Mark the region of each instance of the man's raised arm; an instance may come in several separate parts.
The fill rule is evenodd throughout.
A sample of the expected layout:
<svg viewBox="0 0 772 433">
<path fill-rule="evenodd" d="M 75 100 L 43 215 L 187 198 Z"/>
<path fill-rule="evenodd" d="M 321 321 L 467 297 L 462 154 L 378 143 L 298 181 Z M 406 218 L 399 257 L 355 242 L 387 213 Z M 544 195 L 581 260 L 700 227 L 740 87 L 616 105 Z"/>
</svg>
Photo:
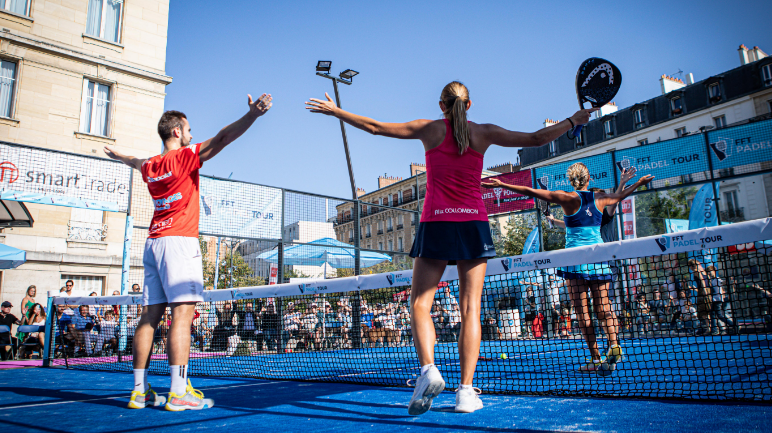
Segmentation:
<svg viewBox="0 0 772 433">
<path fill-rule="evenodd" d="M 272 107 L 272 98 L 270 94 L 263 94 L 255 101 L 253 101 L 251 95 L 248 95 L 248 103 L 249 109 L 248 113 L 238 120 L 219 131 L 216 136 L 203 142 L 199 151 L 199 156 L 202 163 L 212 158 L 225 148 L 226 146 L 234 141 L 242 135 L 249 129 L 256 119 L 266 113 Z"/>
<path fill-rule="evenodd" d="M 117 160 L 131 167 L 141 171 L 141 167 L 146 159 L 132 156 L 124 155 L 113 149 L 106 147 L 105 146 L 104 151 L 108 157 L 112 159 Z"/>
</svg>

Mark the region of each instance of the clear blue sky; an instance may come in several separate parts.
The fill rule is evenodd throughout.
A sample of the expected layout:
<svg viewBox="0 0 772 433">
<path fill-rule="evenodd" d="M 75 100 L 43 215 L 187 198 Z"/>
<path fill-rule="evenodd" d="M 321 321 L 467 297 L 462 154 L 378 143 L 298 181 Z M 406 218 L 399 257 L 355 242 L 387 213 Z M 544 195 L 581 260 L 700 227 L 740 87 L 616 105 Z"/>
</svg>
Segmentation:
<svg viewBox="0 0 772 433">
<path fill-rule="evenodd" d="M 380 120 L 399 122 L 422 118 L 439 118 L 438 97 L 444 84 L 457 79 L 469 86 L 473 106 L 468 115 L 471 121 L 496 124 L 513 130 L 532 131 L 540 127 L 545 118 L 564 119 L 578 109 L 573 80 L 580 61 L 593 56 L 607 58 L 620 66 L 625 80 L 615 101 L 621 108 L 660 95 L 659 76 L 680 70 L 693 73 L 696 81 L 739 66 L 738 47 L 740 43 L 772 53 L 772 1 L 763 1 L 529 2 L 411 1 L 407 2 L 319 1 L 233 1 L 171 0 L 166 70 L 175 80 L 167 87 L 166 108 L 184 111 L 192 124 L 194 140 L 204 140 L 246 112 L 246 94 L 272 93 L 274 107 L 240 139 L 203 167 L 202 173 L 265 184 L 349 198 L 350 189 L 338 120 L 304 111 L 303 101 L 332 91 L 331 81 L 315 76 L 316 60 L 332 60 L 335 74 L 349 67 L 360 72 L 352 86 L 341 86 L 342 108 Z M 378 137 L 347 127 L 357 185 L 370 192 L 376 189 L 378 175 L 409 176 L 409 162 L 424 162 L 421 143 Z M 485 156 L 485 167 L 516 159 L 516 149 L 492 148 Z"/>
</svg>

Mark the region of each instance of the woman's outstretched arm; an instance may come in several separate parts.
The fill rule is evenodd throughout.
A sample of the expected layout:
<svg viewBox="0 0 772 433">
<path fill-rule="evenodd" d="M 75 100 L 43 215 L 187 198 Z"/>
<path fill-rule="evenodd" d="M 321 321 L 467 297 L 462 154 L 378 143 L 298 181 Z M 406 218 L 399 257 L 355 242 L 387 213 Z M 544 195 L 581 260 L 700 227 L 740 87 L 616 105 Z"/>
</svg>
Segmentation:
<svg viewBox="0 0 772 433">
<path fill-rule="evenodd" d="M 654 176 L 647 175 L 642 177 L 635 183 L 631 186 L 625 189 L 620 193 L 615 192 L 613 193 L 604 193 L 598 198 L 596 194 L 596 206 L 600 209 L 606 206 L 615 205 L 626 198 L 638 188 L 648 184 L 654 180 Z"/>
<path fill-rule="evenodd" d="M 524 186 L 507 184 L 496 178 L 492 178 L 487 182 L 483 182 L 482 186 L 486 188 L 504 188 L 519 194 L 543 200 L 548 202 L 557 204 L 562 206 L 566 205 L 570 205 L 573 201 L 578 200 L 578 196 L 573 196 L 570 194 L 560 190 L 556 191 L 552 191 L 541 189 L 536 189 Z"/>
<path fill-rule="evenodd" d="M 508 130 L 492 124 L 481 124 L 479 125 L 485 145 L 498 145 L 504 147 L 536 147 L 544 145 L 559 138 L 561 135 L 572 129 L 577 125 L 583 125 L 589 122 L 590 118 L 590 114 L 598 110 L 598 108 L 578 110 L 570 119 L 566 119 L 554 125 L 549 126 L 532 133 L 526 133 Z"/>
<path fill-rule="evenodd" d="M 378 121 L 374 119 L 348 112 L 336 106 L 328 94 L 325 92 L 326 101 L 314 98 L 310 98 L 305 104 L 307 109 L 314 113 L 319 113 L 335 117 L 357 128 L 374 135 L 381 135 L 393 138 L 406 139 L 424 139 L 428 125 L 432 124 L 434 121 L 426 119 L 422 119 L 404 123 L 387 123 Z"/>
</svg>

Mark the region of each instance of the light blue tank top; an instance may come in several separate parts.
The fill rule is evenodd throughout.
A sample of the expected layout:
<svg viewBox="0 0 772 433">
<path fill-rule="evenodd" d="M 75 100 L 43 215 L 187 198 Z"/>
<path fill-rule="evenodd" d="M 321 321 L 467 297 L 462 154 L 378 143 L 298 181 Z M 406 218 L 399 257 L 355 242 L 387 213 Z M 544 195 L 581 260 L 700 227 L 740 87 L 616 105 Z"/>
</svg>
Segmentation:
<svg viewBox="0 0 772 433">
<path fill-rule="evenodd" d="M 594 192 L 590 191 L 576 191 L 582 202 L 578 211 L 571 215 L 566 216 L 564 220 L 566 227 L 566 243 L 565 248 L 572 248 L 603 243 L 603 240 L 600 233 L 600 229 L 602 218 L 602 213 L 596 208 L 594 196 Z"/>
</svg>

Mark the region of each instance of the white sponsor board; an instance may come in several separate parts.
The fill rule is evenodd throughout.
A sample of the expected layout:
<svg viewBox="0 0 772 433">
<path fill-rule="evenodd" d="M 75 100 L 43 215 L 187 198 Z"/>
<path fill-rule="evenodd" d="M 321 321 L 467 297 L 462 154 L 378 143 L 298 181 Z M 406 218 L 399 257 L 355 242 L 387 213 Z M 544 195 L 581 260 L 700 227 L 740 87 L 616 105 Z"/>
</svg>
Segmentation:
<svg viewBox="0 0 772 433">
<path fill-rule="evenodd" d="M 584 263 L 636 258 L 730 246 L 764 240 L 772 239 L 772 218 L 751 221 L 723 226 L 703 228 L 664 235 L 639 238 L 630 241 L 606 243 L 570 249 L 488 260 L 487 275 L 496 275 L 567 266 L 579 264 L 577 257 L 588 259 Z M 412 270 L 406 271 L 331 279 L 319 279 L 302 283 L 269 285 L 227 290 L 204 291 L 204 302 L 234 300 L 246 298 L 263 298 L 344 292 L 406 286 L 412 283 Z M 140 303 L 141 296 L 115 296 L 107 297 L 55 298 L 54 304 L 90 304 L 111 305 L 115 303 Z M 456 266 L 448 266 L 441 281 L 451 281 L 459 279 Z"/>
<path fill-rule="evenodd" d="M 234 181 L 217 179 L 201 176 L 200 181 L 200 215 L 199 230 L 201 234 L 217 236 L 228 236 L 253 238 L 281 239 L 282 198 L 281 189 Z"/>
<path fill-rule="evenodd" d="M 0 199 L 107 211 L 124 212 L 128 210 L 130 191 L 131 168 L 115 161 L 31 147 L 0 143 Z"/>
</svg>

